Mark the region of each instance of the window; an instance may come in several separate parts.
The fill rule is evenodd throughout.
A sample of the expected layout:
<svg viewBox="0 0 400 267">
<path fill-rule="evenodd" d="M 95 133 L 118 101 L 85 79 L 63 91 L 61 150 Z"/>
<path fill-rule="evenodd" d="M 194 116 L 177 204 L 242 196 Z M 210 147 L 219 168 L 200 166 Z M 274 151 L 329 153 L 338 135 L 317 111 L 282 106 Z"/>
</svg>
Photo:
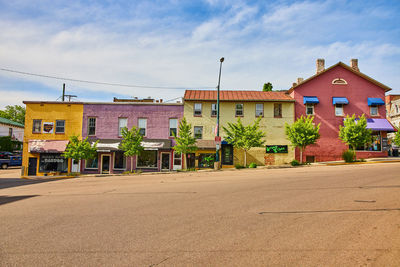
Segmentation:
<svg viewBox="0 0 400 267">
<path fill-rule="evenodd" d="M 40 155 L 39 168 L 39 172 L 68 172 L 68 159 L 64 158 L 61 154 L 55 153 L 41 153 Z"/>
<path fill-rule="evenodd" d="M 118 118 L 118 136 L 122 136 L 122 129 L 126 127 L 127 127 L 127 118 Z"/>
<path fill-rule="evenodd" d="M 147 120 L 146 118 L 142 118 L 138 120 L 138 124 L 139 132 L 142 136 L 146 136 Z"/>
<path fill-rule="evenodd" d="M 282 104 L 278 103 L 275 103 L 274 106 L 274 118 L 282 118 Z"/>
<path fill-rule="evenodd" d="M 333 80 L 332 83 L 333 84 L 339 85 L 343 85 L 347 84 L 347 80 L 346 82 L 345 80 L 340 78 L 337 78 Z"/>
<path fill-rule="evenodd" d="M 201 116 L 202 114 L 202 104 L 200 103 L 195 103 L 194 106 L 194 116 Z"/>
<path fill-rule="evenodd" d="M 371 105 L 370 108 L 370 114 L 371 116 L 375 116 L 378 115 L 378 106 L 376 105 Z"/>
<path fill-rule="evenodd" d="M 157 168 L 157 151 L 155 150 L 143 150 L 138 157 L 137 166 L 139 168 Z"/>
<path fill-rule="evenodd" d="M 172 137 L 177 135 L 177 131 L 178 121 L 177 119 L 170 119 L 169 122 L 169 136 Z"/>
<path fill-rule="evenodd" d="M 211 158 L 215 159 L 215 153 L 200 153 L 198 157 L 198 166 L 201 168 L 209 168 L 213 167 L 213 163 L 212 161 L 208 161 L 207 158 Z"/>
<path fill-rule="evenodd" d="M 335 115 L 338 116 L 344 116 L 343 105 L 344 104 L 335 104 Z"/>
<path fill-rule="evenodd" d="M 235 116 L 243 116 L 243 104 L 236 104 L 235 107 Z"/>
<path fill-rule="evenodd" d="M 264 116 L 264 105 L 262 104 L 256 104 L 256 109 L 255 113 L 256 117 Z"/>
<path fill-rule="evenodd" d="M 372 140 L 371 144 L 366 145 L 361 147 L 357 147 L 356 150 L 367 151 L 381 151 L 381 137 L 380 132 L 374 131 L 373 131 L 371 135 L 371 140 Z"/>
<path fill-rule="evenodd" d="M 96 118 L 92 117 L 91 117 L 89 118 L 88 119 L 88 135 L 95 135 L 96 133 Z"/>
<path fill-rule="evenodd" d="M 312 104 L 306 104 L 306 115 L 314 115 L 314 105 Z"/>
<path fill-rule="evenodd" d="M 85 168 L 88 169 L 98 169 L 98 159 L 97 157 L 93 159 L 86 159 L 85 162 Z"/>
<path fill-rule="evenodd" d="M 32 132 L 35 133 L 40 133 L 41 131 L 41 120 L 33 120 L 33 127 Z"/>
<path fill-rule="evenodd" d="M 125 169 L 126 167 L 126 157 L 124 156 L 124 152 L 120 151 L 116 151 L 114 155 L 114 169 Z"/>
<path fill-rule="evenodd" d="M 12 137 L 13 133 L 13 128 L 9 128 L 9 136 Z"/>
<path fill-rule="evenodd" d="M 201 126 L 194 126 L 194 137 L 197 139 L 202 139 L 202 137 L 203 127 Z"/>
<path fill-rule="evenodd" d="M 217 116 L 217 104 L 211 104 L 211 116 Z"/>
<path fill-rule="evenodd" d="M 65 120 L 56 120 L 56 131 L 54 132 L 59 133 L 65 133 Z"/>
<path fill-rule="evenodd" d="M 174 163 L 172 164 L 180 166 L 181 164 L 182 158 L 181 153 L 176 153 L 175 151 L 174 156 Z"/>
</svg>

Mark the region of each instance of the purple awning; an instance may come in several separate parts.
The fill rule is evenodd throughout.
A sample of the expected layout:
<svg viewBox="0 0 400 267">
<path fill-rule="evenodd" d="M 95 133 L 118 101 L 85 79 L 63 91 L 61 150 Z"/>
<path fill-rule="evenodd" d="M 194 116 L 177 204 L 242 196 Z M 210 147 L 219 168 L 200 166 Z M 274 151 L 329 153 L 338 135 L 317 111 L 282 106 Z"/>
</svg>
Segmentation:
<svg viewBox="0 0 400 267">
<path fill-rule="evenodd" d="M 387 119 L 378 119 L 368 118 L 367 121 L 367 126 L 366 128 L 376 131 L 380 131 L 395 132 L 396 130 L 392 125 Z"/>
</svg>

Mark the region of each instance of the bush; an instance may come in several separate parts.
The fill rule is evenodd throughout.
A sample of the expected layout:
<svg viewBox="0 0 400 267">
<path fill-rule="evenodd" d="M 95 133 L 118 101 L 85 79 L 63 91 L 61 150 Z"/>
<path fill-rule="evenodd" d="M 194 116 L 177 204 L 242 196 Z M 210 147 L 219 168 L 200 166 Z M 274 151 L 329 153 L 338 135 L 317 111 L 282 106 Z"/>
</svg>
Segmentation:
<svg viewBox="0 0 400 267">
<path fill-rule="evenodd" d="M 299 166 L 300 164 L 300 162 L 296 160 L 294 160 L 289 163 L 293 166 Z"/>
<path fill-rule="evenodd" d="M 70 172 L 72 173 L 68 173 L 67 176 L 77 177 L 81 174 L 78 172 Z"/>
<path fill-rule="evenodd" d="M 358 160 L 361 162 L 366 162 L 366 159 L 362 158 Z"/>
<path fill-rule="evenodd" d="M 236 165 L 235 163 L 235 168 L 238 169 L 246 168 L 244 166 L 238 163 Z"/>
<path fill-rule="evenodd" d="M 257 164 L 253 162 L 251 164 L 250 162 L 249 168 L 257 168 Z"/>
<path fill-rule="evenodd" d="M 342 159 L 343 158 L 345 162 L 349 163 L 350 162 L 354 162 L 356 157 L 356 155 L 354 151 L 350 149 L 343 151 L 342 155 Z"/>
</svg>

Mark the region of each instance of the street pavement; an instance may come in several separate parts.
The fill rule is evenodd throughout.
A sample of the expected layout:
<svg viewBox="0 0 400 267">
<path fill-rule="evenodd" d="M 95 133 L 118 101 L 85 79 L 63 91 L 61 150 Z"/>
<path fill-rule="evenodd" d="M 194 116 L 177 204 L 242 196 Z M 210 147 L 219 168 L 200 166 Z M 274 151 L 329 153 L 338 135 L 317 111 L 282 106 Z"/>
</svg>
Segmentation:
<svg viewBox="0 0 400 267">
<path fill-rule="evenodd" d="M 0 266 L 400 266 L 400 163 L 306 167 L 278 169 L 229 170 L 225 171 L 103 177 L 88 177 L 71 179 L 49 180 L 44 182 L 20 184 L 12 180 L 14 173 L 0 173 Z"/>
</svg>

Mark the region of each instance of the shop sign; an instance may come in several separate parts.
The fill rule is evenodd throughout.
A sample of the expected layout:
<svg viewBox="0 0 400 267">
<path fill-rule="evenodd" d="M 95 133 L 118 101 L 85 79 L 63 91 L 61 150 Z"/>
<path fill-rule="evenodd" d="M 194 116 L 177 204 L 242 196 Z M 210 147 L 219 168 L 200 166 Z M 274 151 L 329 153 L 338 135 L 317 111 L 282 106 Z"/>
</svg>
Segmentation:
<svg viewBox="0 0 400 267">
<path fill-rule="evenodd" d="M 266 153 L 288 153 L 288 146 L 286 145 L 267 145 L 266 148 Z"/>
<path fill-rule="evenodd" d="M 43 132 L 46 133 L 53 133 L 54 127 L 54 122 L 44 122 L 43 125 Z"/>
<path fill-rule="evenodd" d="M 41 161 L 44 163 L 63 163 L 66 159 L 59 155 L 46 154 L 42 154 L 41 157 Z"/>
<path fill-rule="evenodd" d="M 390 145 L 388 143 L 388 138 L 382 138 L 382 150 L 384 151 L 388 151 L 390 149 Z"/>
</svg>

